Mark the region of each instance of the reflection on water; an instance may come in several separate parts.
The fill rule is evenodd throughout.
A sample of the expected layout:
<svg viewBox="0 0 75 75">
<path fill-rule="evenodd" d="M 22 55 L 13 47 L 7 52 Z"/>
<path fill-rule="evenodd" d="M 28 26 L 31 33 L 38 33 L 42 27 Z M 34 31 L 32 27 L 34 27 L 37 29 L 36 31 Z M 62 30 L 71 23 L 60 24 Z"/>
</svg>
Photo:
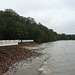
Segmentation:
<svg viewBox="0 0 75 75">
<path fill-rule="evenodd" d="M 45 43 L 35 48 L 38 50 L 40 50 L 40 52 L 47 53 L 49 53 L 51 57 L 47 60 L 46 60 L 48 67 L 51 71 L 51 75 L 75 75 L 75 41 L 71 41 L 73 40 L 69 41 L 59 41 L 53 42 Z M 35 49 L 34 46 L 33 48 Z"/>
</svg>

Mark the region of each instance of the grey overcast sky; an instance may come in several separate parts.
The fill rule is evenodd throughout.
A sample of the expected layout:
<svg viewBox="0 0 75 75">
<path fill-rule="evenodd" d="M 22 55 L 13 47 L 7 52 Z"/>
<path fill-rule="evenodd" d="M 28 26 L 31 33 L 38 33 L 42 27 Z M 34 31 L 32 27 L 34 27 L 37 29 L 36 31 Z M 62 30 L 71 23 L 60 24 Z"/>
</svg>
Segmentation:
<svg viewBox="0 0 75 75">
<path fill-rule="evenodd" d="M 26 17 L 31 17 L 35 19 L 37 23 L 38 22 L 39 22 L 46 26 L 50 29 L 52 29 L 58 33 L 74 34 L 75 34 L 75 0 L 0 0 L 0 10 L 9 9 L 9 8 L 14 10 L 20 15 Z"/>
</svg>

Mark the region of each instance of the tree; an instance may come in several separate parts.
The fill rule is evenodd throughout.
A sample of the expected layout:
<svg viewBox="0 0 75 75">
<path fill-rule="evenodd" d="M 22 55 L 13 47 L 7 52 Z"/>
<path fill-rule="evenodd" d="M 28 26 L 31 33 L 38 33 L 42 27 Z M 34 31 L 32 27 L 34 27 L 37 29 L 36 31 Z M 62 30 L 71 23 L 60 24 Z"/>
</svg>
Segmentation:
<svg viewBox="0 0 75 75">
<path fill-rule="evenodd" d="M 19 15 L 13 10 L 11 9 L 5 9 L 5 11 L 0 11 L 0 39 L 8 39 L 6 40 L 13 39 L 18 39 L 22 40 L 25 39 L 23 40 L 28 39 L 32 39 L 36 42 L 40 43 L 44 42 L 48 42 L 57 40 L 62 39 L 68 39 L 67 36 L 68 35 L 61 34 L 63 35 L 59 35 L 51 29 L 49 29 L 45 26 L 40 23 L 37 24 L 34 18 L 28 17 L 27 18 Z M 75 36 L 68 36 L 70 39 L 74 39 L 75 37 Z"/>
</svg>

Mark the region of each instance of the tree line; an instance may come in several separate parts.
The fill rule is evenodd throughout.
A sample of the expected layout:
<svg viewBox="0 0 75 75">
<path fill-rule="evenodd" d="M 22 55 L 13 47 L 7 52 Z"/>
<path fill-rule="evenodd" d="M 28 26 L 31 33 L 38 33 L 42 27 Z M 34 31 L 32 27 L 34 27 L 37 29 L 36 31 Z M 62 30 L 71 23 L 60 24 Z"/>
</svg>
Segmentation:
<svg viewBox="0 0 75 75">
<path fill-rule="evenodd" d="M 60 40 L 75 40 L 75 35 L 67 34 L 69 35 L 67 35 L 63 33 L 64 34 L 59 34 Z"/>
<path fill-rule="evenodd" d="M 36 23 L 36 20 L 35 22 L 34 18 L 29 17 L 25 17 L 21 16 L 14 11 L 15 10 L 9 9 L 5 9 L 3 12 L 1 9 L 0 14 L 0 40 L 13 40 L 11 39 L 15 40 L 13 39 L 20 40 L 26 40 L 31 39 L 29 40 L 33 39 L 33 40 L 38 43 L 47 42 L 54 41 L 58 40 L 63 39 L 63 34 L 58 34 L 54 31 L 52 29 L 48 29 L 47 27 L 40 23 Z M 71 38 L 67 38 L 70 39 L 75 39 L 75 35 L 65 35 Z"/>
</svg>

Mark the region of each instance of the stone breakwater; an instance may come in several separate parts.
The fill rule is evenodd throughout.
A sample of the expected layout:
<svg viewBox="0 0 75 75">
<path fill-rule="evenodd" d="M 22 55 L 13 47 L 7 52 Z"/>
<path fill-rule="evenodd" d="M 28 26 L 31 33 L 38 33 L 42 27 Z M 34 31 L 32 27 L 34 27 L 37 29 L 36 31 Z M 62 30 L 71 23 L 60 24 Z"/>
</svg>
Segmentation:
<svg viewBox="0 0 75 75">
<path fill-rule="evenodd" d="M 2 75 L 7 71 L 9 70 L 12 65 L 13 67 L 13 64 L 17 63 L 24 60 L 28 60 L 28 58 L 39 56 L 41 53 L 38 53 L 34 51 L 29 50 L 21 46 L 6 46 L 4 47 L 0 47 L 0 75 Z M 11 70 L 12 70 L 12 69 L 11 68 Z"/>
</svg>

